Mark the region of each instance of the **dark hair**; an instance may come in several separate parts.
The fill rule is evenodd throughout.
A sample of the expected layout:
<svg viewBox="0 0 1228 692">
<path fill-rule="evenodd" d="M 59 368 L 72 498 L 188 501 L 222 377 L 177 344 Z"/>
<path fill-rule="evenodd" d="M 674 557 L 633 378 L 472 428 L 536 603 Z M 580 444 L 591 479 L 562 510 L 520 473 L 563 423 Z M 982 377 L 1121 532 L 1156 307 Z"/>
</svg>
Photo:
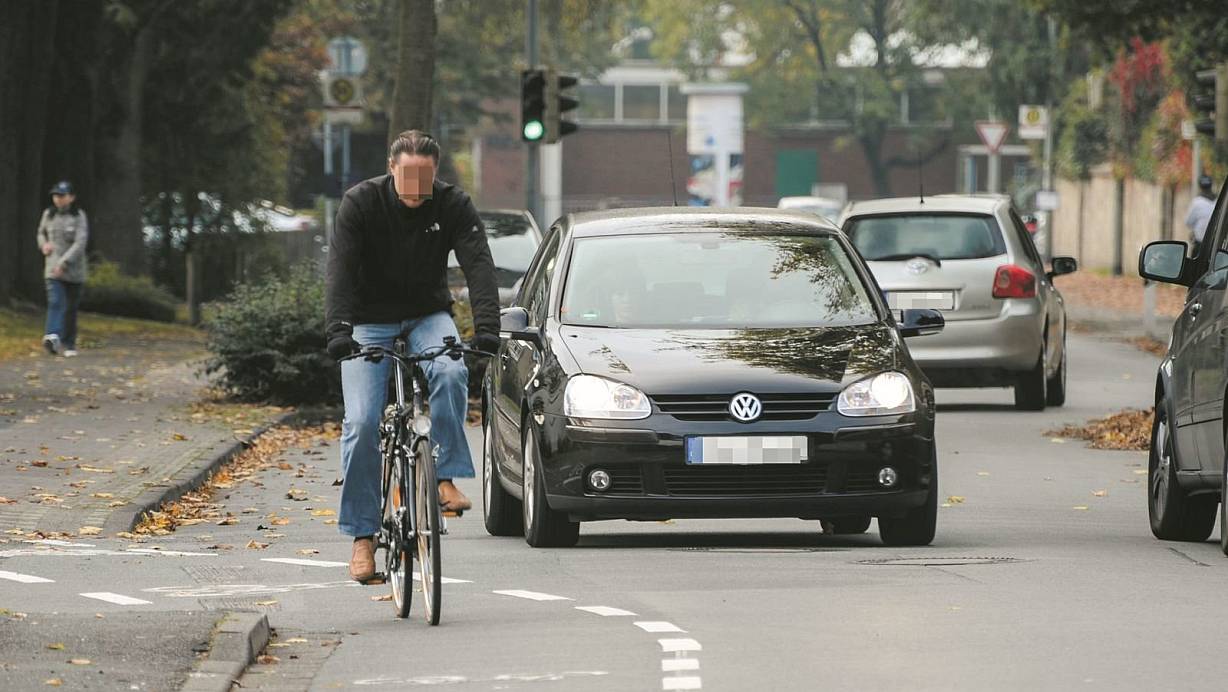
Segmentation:
<svg viewBox="0 0 1228 692">
<path fill-rule="evenodd" d="M 440 156 L 440 148 L 438 142 L 428 133 L 414 129 L 401 132 L 391 143 L 389 151 L 389 159 L 395 161 L 402 154 L 429 156 L 438 164 Z"/>
</svg>

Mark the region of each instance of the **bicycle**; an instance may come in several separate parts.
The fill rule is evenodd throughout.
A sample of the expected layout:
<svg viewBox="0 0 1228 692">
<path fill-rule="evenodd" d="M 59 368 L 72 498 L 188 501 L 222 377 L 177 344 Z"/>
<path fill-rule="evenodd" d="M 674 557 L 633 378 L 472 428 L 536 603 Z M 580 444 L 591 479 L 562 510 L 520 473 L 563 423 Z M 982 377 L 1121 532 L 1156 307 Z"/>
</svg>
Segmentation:
<svg viewBox="0 0 1228 692">
<path fill-rule="evenodd" d="M 390 379 L 391 399 L 382 416 L 380 426 L 380 450 L 382 462 L 381 525 L 374 549 L 385 551 L 384 571 L 367 580 L 367 584 L 390 583 L 397 617 L 408 618 L 412 597 L 409 586 L 415 575 L 419 579 L 426 607 L 425 618 L 430 625 L 437 625 L 440 621 L 442 588 L 440 537 L 447 534 L 446 516 L 460 516 L 460 513 L 443 513 L 440 506 L 436 476 L 437 448 L 430 444 L 431 422 L 426 404 L 427 381 L 421 364 L 445 356 L 458 360 L 466 353 L 489 357 L 493 354 L 464 347 L 452 337 L 445 338 L 444 345 L 413 354 L 406 354 L 406 340 L 403 334 L 397 338 L 392 349 L 376 345 L 367 346 L 341 361 L 362 358 L 376 364 L 386 356 L 394 362 Z M 418 572 L 411 570 L 414 561 L 418 562 Z"/>
</svg>

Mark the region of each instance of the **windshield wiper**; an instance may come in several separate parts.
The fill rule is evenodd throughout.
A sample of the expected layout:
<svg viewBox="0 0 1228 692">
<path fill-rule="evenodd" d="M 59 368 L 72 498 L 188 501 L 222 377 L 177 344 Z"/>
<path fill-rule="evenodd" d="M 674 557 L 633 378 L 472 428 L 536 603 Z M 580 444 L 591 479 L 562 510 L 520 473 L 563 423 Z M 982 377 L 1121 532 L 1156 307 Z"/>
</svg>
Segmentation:
<svg viewBox="0 0 1228 692">
<path fill-rule="evenodd" d="M 934 255 L 927 253 L 901 253 L 872 258 L 866 258 L 870 261 L 900 261 L 918 258 L 923 258 L 931 261 L 937 266 L 941 267 L 941 259 Z"/>
</svg>

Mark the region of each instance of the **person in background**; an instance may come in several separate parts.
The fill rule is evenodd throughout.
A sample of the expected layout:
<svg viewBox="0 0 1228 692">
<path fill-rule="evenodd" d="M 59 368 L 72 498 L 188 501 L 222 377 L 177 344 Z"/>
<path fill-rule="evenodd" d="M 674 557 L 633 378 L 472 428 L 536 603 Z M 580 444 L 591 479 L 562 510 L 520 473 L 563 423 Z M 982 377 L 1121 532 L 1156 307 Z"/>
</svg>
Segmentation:
<svg viewBox="0 0 1228 692">
<path fill-rule="evenodd" d="M 50 354 L 77 357 L 77 312 L 87 272 L 86 248 L 88 239 L 88 221 L 85 212 L 76 206 L 73 185 L 68 181 L 60 181 L 50 191 L 54 203 L 43 212 L 37 230 L 37 243 L 45 258 L 44 276 L 47 294 L 47 315 L 43 345 Z"/>
<path fill-rule="evenodd" d="M 1210 176 L 1202 175 L 1198 179 L 1199 195 L 1192 200 L 1185 221 L 1187 227 L 1191 232 L 1194 243 L 1194 254 L 1197 255 L 1215 206 L 1215 196 L 1212 188 L 1213 182 Z"/>
</svg>

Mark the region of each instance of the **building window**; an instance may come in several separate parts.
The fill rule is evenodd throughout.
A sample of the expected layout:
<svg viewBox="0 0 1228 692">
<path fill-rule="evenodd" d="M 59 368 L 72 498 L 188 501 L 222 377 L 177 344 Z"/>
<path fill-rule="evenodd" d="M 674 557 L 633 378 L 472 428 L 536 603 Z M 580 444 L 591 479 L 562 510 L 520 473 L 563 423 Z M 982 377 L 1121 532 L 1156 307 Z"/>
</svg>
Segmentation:
<svg viewBox="0 0 1228 692">
<path fill-rule="evenodd" d="M 629 121 L 656 121 L 660 120 L 661 96 L 661 85 L 623 85 L 623 98 L 622 119 Z"/>
<path fill-rule="evenodd" d="M 615 89 L 614 85 L 590 84 L 583 84 L 579 86 L 577 99 L 579 103 L 577 110 L 577 117 L 582 120 L 615 120 Z"/>
<path fill-rule="evenodd" d="M 668 95 L 667 99 L 668 107 L 667 117 L 669 121 L 678 122 L 685 121 L 687 116 L 687 105 L 688 97 L 681 92 L 680 85 L 672 84 L 667 87 Z"/>
</svg>

